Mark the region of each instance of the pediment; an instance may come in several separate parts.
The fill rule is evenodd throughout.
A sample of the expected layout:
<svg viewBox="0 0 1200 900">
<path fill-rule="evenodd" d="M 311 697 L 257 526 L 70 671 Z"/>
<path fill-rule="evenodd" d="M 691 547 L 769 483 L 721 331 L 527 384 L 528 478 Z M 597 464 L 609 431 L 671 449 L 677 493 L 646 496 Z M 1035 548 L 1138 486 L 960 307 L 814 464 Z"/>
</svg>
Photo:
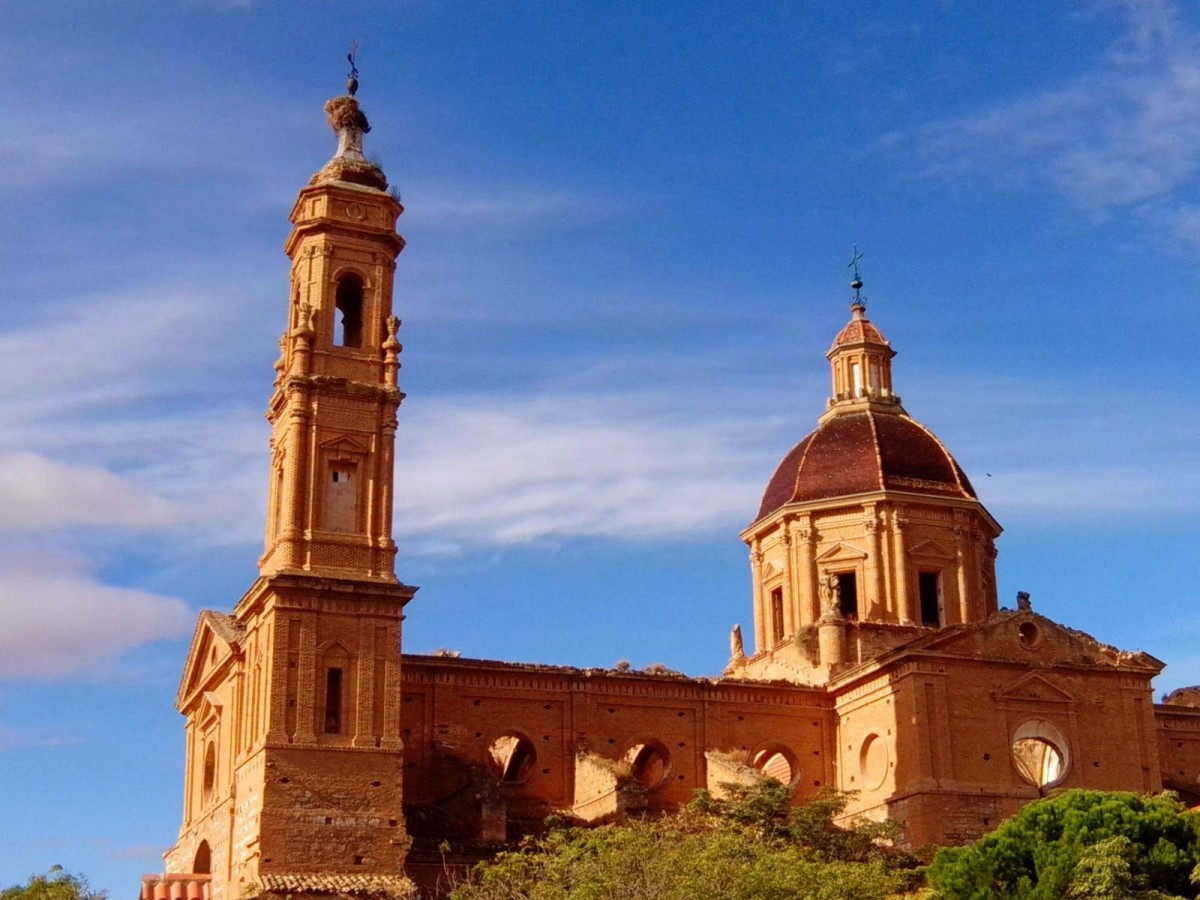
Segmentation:
<svg viewBox="0 0 1200 900">
<path fill-rule="evenodd" d="M 341 454 L 357 456 L 362 456 L 369 452 L 367 447 L 347 435 L 339 435 L 321 442 L 319 446 L 328 454 Z"/>
<path fill-rule="evenodd" d="M 866 558 L 866 552 L 850 544 L 843 542 L 838 542 L 817 556 L 816 560 L 823 563 L 845 561 L 858 561 Z"/>
<path fill-rule="evenodd" d="M 337 639 L 330 639 L 318 645 L 317 651 L 326 656 L 343 656 L 350 658 L 352 654 L 349 648 L 341 641 Z"/>
<path fill-rule="evenodd" d="M 198 691 L 205 691 L 205 702 L 212 706 L 211 696 L 213 692 L 207 690 L 213 673 L 223 665 L 229 656 L 241 654 L 240 640 L 244 630 L 243 626 L 232 617 L 206 609 L 200 613 L 186 660 L 176 699 L 176 706 L 181 712 Z"/>
<path fill-rule="evenodd" d="M 1120 669 L 1140 671 L 1152 676 L 1163 669 L 1163 662 L 1141 651 L 1126 651 L 1100 642 L 1084 632 L 1064 626 L 1036 613 L 1028 611 L 1001 610 L 982 622 L 945 628 L 934 634 L 919 638 L 906 645 L 906 649 L 1026 664 L 1043 669 L 1058 665 L 1068 665 L 1078 668 Z"/>
<path fill-rule="evenodd" d="M 783 569 L 777 560 L 769 560 L 763 565 L 762 572 L 762 578 L 769 579 L 782 575 Z"/>
<path fill-rule="evenodd" d="M 950 561 L 956 559 L 955 553 L 933 540 L 927 540 L 907 551 L 910 558 L 932 559 Z"/>
<path fill-rule="evenodd" d="M 1053 682 L 1050 678 L 1034 671 L 1019 677 L 995 692 L 995 698 L 1000 699 L 1022 701 L 1072 703 L 1077 701 L 1076 697 Z"/>
</svg>

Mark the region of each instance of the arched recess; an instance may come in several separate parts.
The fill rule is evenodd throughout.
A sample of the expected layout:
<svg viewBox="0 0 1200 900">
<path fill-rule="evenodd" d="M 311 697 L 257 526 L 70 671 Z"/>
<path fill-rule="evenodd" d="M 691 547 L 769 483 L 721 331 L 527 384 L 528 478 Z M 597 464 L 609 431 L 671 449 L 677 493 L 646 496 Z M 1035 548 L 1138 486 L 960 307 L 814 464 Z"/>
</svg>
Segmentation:
<svg viewBox="0 0 1200 900">
<path fill-rule="evenodd" d="M 525 782 L 533 770 L 537 757 L 536 749 L 532 741 L 525 735 L 519 732 L 513 731 L 504 734 L 494 740 L 488 748 L 488 764 L 493 776 L 502 783 L 518 784 Z"/>
<path fill-rule="evenodd" d="M 632 741 L 621 758 L 627 766 L 631 777 L 648 790 L 655 790 L 665 785 L 671 774 L 672 764 L 670 752 L 662 742 L 654 738 L 639 738 Z"/>
<path fill-rule="evenodd" d="M 211 852 L 210 847 L 207 841 L 202 840 L 196 850 L 192 866 L 192 874 L 211 874 Z"/>
</svg>

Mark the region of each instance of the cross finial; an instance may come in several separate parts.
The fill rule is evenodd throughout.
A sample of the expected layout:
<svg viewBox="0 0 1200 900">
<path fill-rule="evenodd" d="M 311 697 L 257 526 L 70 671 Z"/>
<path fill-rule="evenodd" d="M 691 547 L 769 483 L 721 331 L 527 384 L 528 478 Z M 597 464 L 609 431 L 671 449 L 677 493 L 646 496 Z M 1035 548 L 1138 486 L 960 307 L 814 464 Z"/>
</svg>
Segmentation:
<svg viewBox="0 0 1200 900">
<path fill-rule="evenodd" d="M 853 257 L 846 267 L 853 269 L 854 280 L 860 280 L 859 266 L 858 265 L 863 258 L 863 254 L 855 243 Z"/>
<path fill-rule="evenodd" d="M 350 67 L 348 78 L 347 90 L 349 95 L 355 96 L 358 86 L 358 72 L 356 64 L 356 60 L 359 47 L 359 43 L 357 39 L 353 39 L 350 46 L 350 50 L 347 57 Z"/>
<path fill-rule="evenodd" d="M 852 306 L 865 307 L 865 301 L 861 294 L 861 290 L 863 286 L 863 282 L 860 275 L 859 264 L 863 258 L 863 254 L 855 243 L 853 256 L 847 267 L 853 269 L 853 279 L 850 285 L 855 293 Z"/>
</svg>

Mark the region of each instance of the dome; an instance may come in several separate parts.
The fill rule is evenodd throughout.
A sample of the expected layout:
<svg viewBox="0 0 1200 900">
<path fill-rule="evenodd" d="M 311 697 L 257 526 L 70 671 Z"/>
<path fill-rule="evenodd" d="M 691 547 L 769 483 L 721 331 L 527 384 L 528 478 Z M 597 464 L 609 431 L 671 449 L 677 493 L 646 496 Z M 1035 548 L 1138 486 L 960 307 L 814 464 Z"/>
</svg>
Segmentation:
<svg viewBox="0 0 1200 900">
<path fill-rule="evenodd" d="M 831 416 L 798 444 L 783 459 L 767 485 L 758 514 L 759 520 L 789 503 L 818 500 L 888 490 L 976 500 L 973 487 L 953 457 L 930 431 L 903 413 L 875 411 L 868 409 Z"/>
<path fill-rule="evenodd" d="M 890 349 L 890 345 L 876 326 L 865 317 L 865 309 L 860 305 L 852 307 L 853 315 L 852 320 L 837 334 L 830 348 L 830 353 L 842 346 L 861 343 L 869 343 L 882 345 Z"/>
</svg>

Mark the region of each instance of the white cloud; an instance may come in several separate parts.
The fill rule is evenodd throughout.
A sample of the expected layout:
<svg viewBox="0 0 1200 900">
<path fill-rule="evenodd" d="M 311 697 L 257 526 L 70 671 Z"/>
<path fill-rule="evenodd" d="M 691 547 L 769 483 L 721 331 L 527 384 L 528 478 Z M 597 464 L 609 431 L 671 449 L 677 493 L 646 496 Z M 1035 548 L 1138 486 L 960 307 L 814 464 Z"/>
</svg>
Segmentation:
<svg viewBox="0 0 1200 900">
<path fill-rule="evenodd" d="M 1057 88 L 995 106 L 981 113 L 928 125 L 915 134 L 916 148 L 927 176 L 981 181 L 1000 185 L 1049 185 L 1075 207 L 1098 218 L 1126 211 L 1189 242 L 1196 241 L 1194 208 L 1174 194 L 1200 186 L 1200 36 L 1182 25 L 1171 3 L 1150 1 L 1121 3 L 1126 15 L 1126 31 L 1098 68 Z M 898 140 L 893 134 L 884 141 L 894 147 Z"/>
<path fill-rule="evenodd" d="M 10 553 L 0 566 L 0 678 L 60 678 L 113 661 L 130 650 L 158 640 L 182 637 L 192 628 L 194 616 L 184 601 L 143 591 L 104 584 L 95 579 L 77 559 L 41 552 L 27 552 L 20 554 Z"/>
<path fill-rule="evenodd" d="M 169 503 L 158 497 L 144 493 L 127 481 L 104 469 L 95 466 L 63 464 L 29 452 L 0 452 L 0 508 L 7 511 L 0 521 L 0 532 L 58 528 L 74 526 L 108 526 L 142 528 L 169 524 L 176 516 Z"/>
<path fill-rule="evenodd" d="M 587 536 L 604 536 L 638 540 L 675 538 L 717 528 L 740 529 L 752 514 L 774 451 L 763 443 L 778 435 L 770 422 L 739 414 L 680 415 L 680 397 L 580 394 L 514 398 L 443 398 L 407 416 L 397 457 L 396 535 L 437 548 L 513 544 Z"/>
</svg>

